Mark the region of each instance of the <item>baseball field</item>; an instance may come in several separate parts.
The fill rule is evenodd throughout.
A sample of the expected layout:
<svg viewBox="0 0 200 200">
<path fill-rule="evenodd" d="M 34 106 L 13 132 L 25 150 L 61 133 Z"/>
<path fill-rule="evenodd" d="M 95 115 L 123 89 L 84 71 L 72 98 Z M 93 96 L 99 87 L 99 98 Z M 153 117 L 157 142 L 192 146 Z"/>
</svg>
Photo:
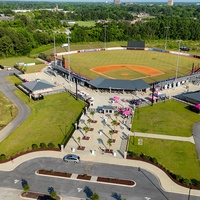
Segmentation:
<svg viewBox="0 0 200 200">
<path fill-rule="evenodd" d="M 144 80 L 148 83 L 165 79 L 172 78 L 176 76 L 176 70 L 178 65 L 178 76 L 182 76 L 190 73 L 193 65 L 196 67 L 200 65 L 200 60 L 192 57 L 185 56 L 174 54 L 153 51 L 125 50 L 109 50 L 105 51 L 101 51 L 80 53 L 70 55 L 70 66 L 71 70 L 75 72 L 83 75 L 91 79 L 96 78 L 100 76 L 107 78 L 118 79 L 136 79 L 140 78 Z M 69 56 L 65 56 L 66 61 Z"/>
</svg>

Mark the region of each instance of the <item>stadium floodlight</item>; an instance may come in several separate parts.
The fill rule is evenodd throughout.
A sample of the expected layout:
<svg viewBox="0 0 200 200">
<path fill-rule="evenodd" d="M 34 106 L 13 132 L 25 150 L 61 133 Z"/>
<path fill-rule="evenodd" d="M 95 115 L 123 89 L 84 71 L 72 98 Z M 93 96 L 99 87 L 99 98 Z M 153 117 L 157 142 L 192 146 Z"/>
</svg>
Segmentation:
<svg viewBox="0 0 200 200">
<path fill-rule="evenodd" d="M 106 28 L 109 26 L 107 25 L 103 25 L 104 29 L 104 48 L 106 51 Z"/>
<path fill-rule="evenodd" d="M 165 46 L 165 52 L 167 49 L 167 43 L 168 35 L 168 31 L 170 27 L 163 27 L 166 29 L 166 33 Z"/>
<path fill-rule="evenodd" d="M 177 82 L 178 73 L 179 63 L 180 49 L 180 42 L 181 44 L 182 40 L 176 40 L 178 41 L 175 41 L 179 43 L 178 52 L 177 61 L 176 66 L 176 70 L 175 81 Z"/>
<path fill-rule="evenodd" d="M 70 82 L 71 80 L 71 76 L 70 61 L 70 54 L 69 56 L 70 52 L 70 37 L 69 36 L 70 32 L 68 27 L 66 32 L 65 32 L 67 35 L 68 43 L 65 43 L 60 46 L 65 49 L 67 52 L 68 50 L 68 69 L 69 75 L 68 78 Z M 67 48 L 68 49 L 65 48 L 66 46 Z"/>
</svg>

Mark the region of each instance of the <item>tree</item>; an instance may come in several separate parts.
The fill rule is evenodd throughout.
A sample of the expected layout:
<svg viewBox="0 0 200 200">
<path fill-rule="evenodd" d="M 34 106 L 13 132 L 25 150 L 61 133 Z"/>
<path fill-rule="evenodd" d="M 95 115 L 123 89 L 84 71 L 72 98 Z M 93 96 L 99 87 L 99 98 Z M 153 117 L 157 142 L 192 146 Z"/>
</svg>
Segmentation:
<svg viewBox="0 0 200 200">
<path fill-rule="evenodd" d="M 56 191 L 53 190 L 50 195 L 53 199 L 56 199 L 57 198 L 57 194 Z"/>
<path fill-rule="evenodd" d="M 114 115 L 116 119 L 116 121 L 117 121 L 119 114 L 117 111 Z"/>
<path fill-rule="evenodd" d="M 94 116 L 95 112 L 93 111 L 91 111 L 90 114 L 91 115 L 93 120 L 94 120 Z"/>
<path fill-rule="evenodd" d="M 109 130 L 109 133 L 111 137 L 111 141 L 112 140 L 113 130 Z"/>
<path fill-rule="evenodd" d="M 85 126 L 84 128 L 83 126 L 83 130 L 85 133 L 85 137 L 87 137 L 87 132 L 91 129 L 87 126 Z"/>
<path fill-rule="evenodd" d="M 79 137 L 77 137 L 77 140 L 79 144 L 80 147 L 81 145 L 81 138 Z"/>
<path fill-rule="evenodd" d="M 108 139 L 107 143 L 109 147 L 109 152 L 110 150 L 111 145 L 112 147 L 112 140 L 110 139 Z"/>
<path fill-rule="evenodd" d="M 90 197 L 91 199 L 92 200 L 99 200 L 99 196 L 96 192 Z"/>
<path fill-rule="evenodd" d="M 89 127 L 90 129 L 90 124 L 92 121 L 93 120 L 89 118 L 87 121 L 88 125 L 89 123 Z"/>
<path fill-rule="evenodd" d="M 113 121 L 111 123 L 114 128 L 114 133 L 115 131 L 115 129 L 118 124 L 119 123 L 115 120 L 111 120 Z"/>
<path fill-rule="evenodd" d="M 28 192 L 30 189 L 30 185 L 29 187 L 28 183 L 27 183 L 23 185 L 23 188 L 24 192 Z"/>
</svg>

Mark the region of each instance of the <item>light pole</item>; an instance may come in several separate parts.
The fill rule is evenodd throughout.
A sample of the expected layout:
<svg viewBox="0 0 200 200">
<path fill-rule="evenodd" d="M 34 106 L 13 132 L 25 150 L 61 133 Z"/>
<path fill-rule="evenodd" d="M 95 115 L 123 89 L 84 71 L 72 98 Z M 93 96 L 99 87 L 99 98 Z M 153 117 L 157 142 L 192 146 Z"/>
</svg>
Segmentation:
<svg viewBox="0 0 200 200">
<path fill-rule="evenodd" d="M 167 48 L 167 43 L 168 35 L 168 31 L 170 27 L 164 27 L 166 30 L 166 34 L 165 47 L 165 52 Z"/>
<path fill-rule="evenodd" d="M 191 184 L 189 188 L 188 200 L 190 200 L 190 196 L 192 187 Z"/>
<path fill-rule="evenodd" d="M 55 36 L 55 31 L 54 33 L 54 67 L 56 64 L 56 49 Z"/>
<path fill-rule="evenodd" d="M 109 26 L 107 25 L 102 26 L 104 27 L 104 49 L 106 49 L 106 28 Z"/>
<path fill-rule="evenodd" d="M 180 42 L 181 44 L 182 40 L 176 40 L 178 41 L 175 41 L 179 43 L 179 47 L 177 59 L 176 67 L 176 71 L 175 82 L 177 82 L 178 70 L 179 64 L 180 50 Z"/>
<path fill-rule="evenodd" d="M 67 37 L 68 39 L 68 64 L 69 78 L 68 76 L 70 82 L 71 80 L 71 76 L 70 73 L 71 75 L 70 64 L 70 54 L 69 56 L 70 52 L 70 40 L 69 33 Z"/>
</svg>

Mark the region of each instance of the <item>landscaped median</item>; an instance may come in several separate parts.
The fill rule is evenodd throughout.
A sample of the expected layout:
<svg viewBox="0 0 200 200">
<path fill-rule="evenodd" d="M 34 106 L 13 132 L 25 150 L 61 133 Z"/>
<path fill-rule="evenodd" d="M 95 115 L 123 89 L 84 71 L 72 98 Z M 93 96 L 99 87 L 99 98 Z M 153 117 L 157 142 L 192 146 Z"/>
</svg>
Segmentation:
<svg viewBox="0 0 200 200">
<path fill-rule="evenodd" d="M 33 192 L 23 192 L 21 195 L 21 197 L 27 199 L 27 198 L 30 199 L 36 199 L 34 200 L 41 199 L 56 200 L 60 200 L 63 199 L 59 196 L 58 196 L 55 198 L 54 199 L 50 197 L 52 196 L 44 194 Z"/>
<path fill-rule="evenodd" d="M 129 187 L 133 187 L 137 184 L 132 180 L 122 179 L 110 177 L 101 177 L 93 176 L 86 174 L 76 174 L 64 172 L 60 172 L 52 170 L 48 170 L 42 169 L 36 172 L 37 175 L 47 176 L 51 176 L 59 178 L 64 178 L 76 180 L 80 181 L 80 180 L 84 181 L 99 182 L 97 183 L 112 184 L 119 185 Z"/>
</svg>

